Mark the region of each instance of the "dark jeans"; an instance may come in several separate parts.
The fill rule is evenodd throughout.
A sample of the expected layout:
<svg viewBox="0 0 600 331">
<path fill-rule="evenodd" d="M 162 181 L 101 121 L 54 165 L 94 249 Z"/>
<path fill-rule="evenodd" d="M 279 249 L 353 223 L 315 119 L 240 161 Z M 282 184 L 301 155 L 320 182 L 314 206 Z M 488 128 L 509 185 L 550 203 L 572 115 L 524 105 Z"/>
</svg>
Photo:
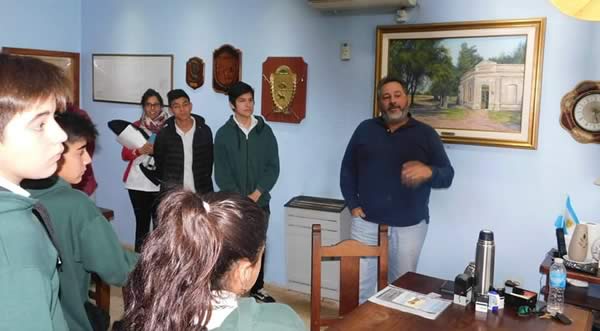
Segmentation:
<svg viewBox="0 0 600 331">
<path fill-rule="evenodd" d="M 140 252 L 141 247 L 150 230 L 150 226 L 151 220 L 156 216 L 156 209 L 158 192 L 149 192 L 133 190 L 128 190 L 130 198 L 133 208 L 136 220 L 135 241 L 135 251 Z"/>
<path fill-rule="evenodd" d="M 254 293 L 263 288 L 264 284 L 264 273 L 265 259 L 266 245 L 266 241 L 265 243 L 265 250 L 263 251 L 261 267 L 259 273 L 258 277 L 254 285 L 250 291 L 252 293 Z M 266 206 L 261 208 L 265 211 L 267 220 L 267 222 L 269 221 L 270 213 L 270 209 L 269 205 Z"/>
</svg>

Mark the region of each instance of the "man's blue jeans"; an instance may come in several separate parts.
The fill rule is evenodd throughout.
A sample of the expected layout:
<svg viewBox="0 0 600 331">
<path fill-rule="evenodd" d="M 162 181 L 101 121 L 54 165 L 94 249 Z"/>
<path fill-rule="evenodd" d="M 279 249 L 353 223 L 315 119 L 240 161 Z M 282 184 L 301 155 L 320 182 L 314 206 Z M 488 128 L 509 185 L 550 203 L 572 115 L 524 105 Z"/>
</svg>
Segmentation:
<svg viewBox="0 0 600 331">
<path fill-rule="evenodd" d="M 427 221 L 423 220 L 416 225 L 405 227 L 388 227 L 388 247 L 389 251 L 388 270 L 388 282 L 391 283 L 405 273 L 411 271 L 415 271 L 427 232 L 428 226 Z M 359 303 L 362 303 L 377 292 L 377 260 L 374 256 L 369 258 L 361 258 L 360 265 L 360 282 Z M 353 218 L 351 230 L 351 238 L 370 245 L 378 245 L 378 224 L 366 221 L 361 218 Z"/>
</svg>

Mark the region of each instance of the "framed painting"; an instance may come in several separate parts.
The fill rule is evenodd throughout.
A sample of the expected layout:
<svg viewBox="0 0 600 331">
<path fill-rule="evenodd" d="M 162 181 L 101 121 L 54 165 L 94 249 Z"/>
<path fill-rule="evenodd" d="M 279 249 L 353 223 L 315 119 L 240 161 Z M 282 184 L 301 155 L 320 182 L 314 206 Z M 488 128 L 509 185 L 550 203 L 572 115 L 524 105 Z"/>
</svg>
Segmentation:
<svg viewBox="0 0 600 331">
<path fill-rule="evenodd" d="M 140 104 L 141 97 L 146 90 L 150 88 L 155 90 L 166 100 L 167 93 L 173 88 L 173 55 L 151 55 L 141 54 L 137 55 L 129 54 L 92 54 L 92 78 L 93 100 L 97 101 L 132 104 Z"/>
<path fill-rule="evenodd" d="M 26 56 L 34 57 L 49 63 L 56 65 L 62 69 L 69 80 L 72 87 L 72 100 L 69 100 L 79 109 L 80 81 L 80 53 L 57 51 L 34 49 L 3 47 L 2 49 L 3 53 Z"/>
<path fill-rule="evenodd" d="M 375 87 L 380 79 L 387 76 L 393 76 L 403 81 L 410 101 L 410 112 L 413 117 L 435 128 L 444 142 L 519 148 L 536 149 L 540 102 L 545 26 L 545 18 L 513 20 L 483 21 L 393 26 L 379 26 L 376 35 L 377 43 L 376 50 Z M 377 94 L 375 89 L 373 116 L 379 116 Z"/>
</svg>

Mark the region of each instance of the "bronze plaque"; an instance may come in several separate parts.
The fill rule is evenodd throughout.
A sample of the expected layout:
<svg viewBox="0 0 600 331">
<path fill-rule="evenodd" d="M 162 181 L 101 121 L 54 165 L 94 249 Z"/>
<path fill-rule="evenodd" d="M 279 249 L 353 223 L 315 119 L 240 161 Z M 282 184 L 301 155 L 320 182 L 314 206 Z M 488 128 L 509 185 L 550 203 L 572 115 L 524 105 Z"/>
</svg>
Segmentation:
<svg viewBox="0 0 600 331">
<path fill-rule="evenodd" d="M 306 93 L 307 65 L 301 57 L 268 57 L 263 64 L 262 96 L 261 101 L 261 112 L 264 118 L 271 121 L 294 123 L 299 123 L 305 118 L 306 108 Z"/>
<path fill-rule="evenodd" d="M 200 87 L 204 84 L 204 64 L 203 60 L 197 57 L 192 57 L 187 61 L 186 66 L 186 82 L 191 88 L 196 89 Z"/>
<path fill-rule="evenodd" d="M 230 45 L 224 45 L 213 52 L 213 89 L 219 93 L 226 93 L 229 88 L 230 87 L 241 80 L 241 51 Z"/>
</svg>

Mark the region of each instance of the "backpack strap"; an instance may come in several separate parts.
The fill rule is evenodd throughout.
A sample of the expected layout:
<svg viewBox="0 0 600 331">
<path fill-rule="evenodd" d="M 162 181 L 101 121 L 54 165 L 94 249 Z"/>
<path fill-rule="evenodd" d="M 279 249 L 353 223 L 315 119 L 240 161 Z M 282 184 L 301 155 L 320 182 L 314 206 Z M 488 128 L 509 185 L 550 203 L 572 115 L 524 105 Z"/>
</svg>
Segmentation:
<svg viewBox="0 0 600 331">
<path fill-rule="evenodd" d="M 61 251 L 59 247 L 49 214 L 46 208 L 39 202 L 34 205 L 32 210 L 34 214 L 38 219 L 43 226 L 47 233 L 50 240 L 55 248 L 57 252 L 57 267 L 59 271 L 62 271 L 62 260 L 61 255 L 62 257 Z"/>
</svg>

